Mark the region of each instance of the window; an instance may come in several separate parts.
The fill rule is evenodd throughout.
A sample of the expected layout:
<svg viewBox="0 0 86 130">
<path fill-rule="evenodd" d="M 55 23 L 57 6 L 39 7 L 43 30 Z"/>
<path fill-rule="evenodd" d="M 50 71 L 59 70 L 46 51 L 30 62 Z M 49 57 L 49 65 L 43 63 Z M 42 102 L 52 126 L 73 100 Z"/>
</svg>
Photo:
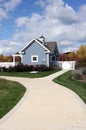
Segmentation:
<svg viewBox="0 0 86 130">
<path fill-rule="evenodd" d="M 32 57 L 31 55 L 31 61 L 34 62 L 38 62 L 38 56 L 37 55 L 33 55 Z"/>
<path fill-rule="evenodd" d="M 33 61 L 37 61 L 37 57 L 33 57 Z"/>
</svg>

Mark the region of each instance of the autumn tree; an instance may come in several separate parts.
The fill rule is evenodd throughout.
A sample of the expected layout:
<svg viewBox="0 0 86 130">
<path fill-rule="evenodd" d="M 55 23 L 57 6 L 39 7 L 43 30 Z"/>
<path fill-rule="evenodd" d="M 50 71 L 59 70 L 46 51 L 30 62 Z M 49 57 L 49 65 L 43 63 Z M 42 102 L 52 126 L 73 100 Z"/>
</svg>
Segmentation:
<svg viewBox="0 0 86 130">
<path fill-rule="evenodd" d="M 59 61 L 72 61 L 76 60 L 76 57 L 75 52 L 66 52 L 68 53 L 59 54 Z"/>
<path fill-rule="evenodd" d="M 70 52 L 67 57 L 68 57 L 68 61 L 75 61 L 76 60 L 76 56 L 75 52 Z"/>
<path fill-rule="evenodd" d="M 66 55 L 63 53 L 64 54 L 59 54 L 59 61 L 66 61 L 67 59 Z"/>
<path fill-rule="evenodd" d="M 86 45 L 81 45 L 79 49 L 77 50 L 76 54 L 77 60 L 76 58 L 77 62 L 84 64 L 82 63 L 85 63 L 86 65 Z"/>
<path fill-rule="evenodd" d="M 3 55 L 0 55 L 0 62 L 3 62 Z"/>
<path fill-rule="evenodd" d="M 0 55 L 0 62 L 12 62 L 13 59 L 12 56 L 8 56 Z"/>
</svg>

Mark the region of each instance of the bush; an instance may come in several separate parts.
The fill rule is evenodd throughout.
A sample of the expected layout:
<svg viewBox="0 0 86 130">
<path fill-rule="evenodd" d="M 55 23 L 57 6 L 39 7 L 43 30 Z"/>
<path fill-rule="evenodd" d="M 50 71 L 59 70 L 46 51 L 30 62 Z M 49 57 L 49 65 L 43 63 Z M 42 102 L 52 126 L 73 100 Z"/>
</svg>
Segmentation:
<svg viewBox="0 0 86 130">
<path fill-rule="evenodd" d="M 40 65 L 39 68 L 40 71 L 49 71 L 49 67 L 48 67 L 44 65 Z"/>
<path fill-rule="evenodd" d="M 55 67 L 49 67 L 45 65 L 36 65 L 35 67 L 34 65 L 34 70 L 37 71 L 52 71 L 56 69 Z"/>
<path fill-rule="evenodd" d="M 14 67 L 10 66 L 7 70 L 7 72 L 15 72 L 15 71 Z"/>
<path fill-rule="evenodd" d="M 86 75 L 86 70 L 83 70 L 82 74 L 83 72 L 83 75 Z"/>
<path fill-rule="evenodd" d="M 23 64 L 19 64 L 15 66 L 14 69 L 15 72 L 20 72 L 24 70 L 24 68 Z"/>
<path fill-rule="evenodd" d="M 77 73 L 75 73 L 74 75 L 73 73 L 73 78 L 76 80 L 80 80 L 81 78 L 81 74 Z"/>
<path fill-rule="evenodd" d="M 5 67 L 0 67 L 0 72 L 7 72 L 7 68 Z"/>
<path fill-rule="evenodd" d="M 86 67 L 86 63 L 84 62 L 85 63 L 80 62 L 82 63 L 78 62 L 76 62 L 76 68 L 85 67 Z"/>
<path fill-rule="evenodd" d="M 52 71 L 56 69 L 55 67 L 48 67 L 44 65 L 34 65 L 36 66 L 30 65 L 29 66 L 27 65 L 19 64 L 13 67 L 11 66 L 6 70 L 9 72 L 24 72 L 37 71 Z"/>
<path fill-rule="evenodd" d="M 2 67 L 2 71 L 5 72 L 7 72 L 7 68 L 6 67 Z"/>
</svg>

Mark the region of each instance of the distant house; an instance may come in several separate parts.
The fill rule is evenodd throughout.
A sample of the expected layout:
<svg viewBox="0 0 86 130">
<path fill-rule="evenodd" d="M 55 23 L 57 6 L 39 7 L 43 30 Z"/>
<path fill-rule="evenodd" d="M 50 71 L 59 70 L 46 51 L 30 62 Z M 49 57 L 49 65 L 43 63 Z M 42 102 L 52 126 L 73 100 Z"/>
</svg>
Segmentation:
<svg viewBox="0 0 86 130">
<path fill-rule="evenodd" d="M 17 55 L 18 56 L 21 57 L 21 63 L 25 65 L 39 65 L 54 66 L 58 66 L 64 70 L 75 70 L 76 61 L 59 61 L 58 58 L 59 54 L 57 44 L 56 42 L 46 42 L 44 37 L 42 36 L 39 38 L 35 38 L 33 39 L 29 42 L 27 42 L 26 46 L 18 53 L 14 55 L 13 56 L 13 62 L 0 62 L 0 66 L 1 68 L 4 67 L 9 68 L 10 66 L 14 66 L 18 64 L 15 59 Z"/>
<path fill-rule="evenodd" d="M 31 41 L 27 43 L 25 47 L 20 51 L 20 53 L 22 56 L 22 62 L 25 66 L 26 64 L 29 65 L 40 65 L 42 64 L 48 66 L 55 66 L 57 65 L 58 57 L 59 54 L 58 51 L 57 43 L 55 42 L 45 42 L 45 38 L 42 36 L 39 38 L 35 38 L 31 40 Z"/>
</svg>

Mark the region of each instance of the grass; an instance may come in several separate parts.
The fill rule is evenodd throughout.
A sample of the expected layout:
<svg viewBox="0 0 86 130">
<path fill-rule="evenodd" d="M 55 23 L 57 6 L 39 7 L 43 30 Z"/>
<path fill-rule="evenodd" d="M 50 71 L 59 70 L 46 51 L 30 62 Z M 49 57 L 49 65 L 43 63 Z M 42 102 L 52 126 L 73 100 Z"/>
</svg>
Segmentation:
<svg viewBox="0 0 86 130">
<path fill-rule="evenodd" d="M 20 77 L 33 78 L 38 78 L 47 76 L 56 72 L 60 70 L 58 69 L 51 71 L 40 71 L 37 73 L 33 73 L 35 74 L 28 72 L 0 72 L 0 76 L 7 76 Z"/>
<path fill-rule="evenodd" d="M 16 82 L 10 81 L 4 79 L 0 79 L 0 118 L 1 118 L 11 110 L 19 101 L 23 96 L 26 90 L 22 85 Z"/>
<path fill-rule="evenodd" d="M 86 82 L 82 82 L 78 81 L 72 79 L 72 75 L 70 70 L 69 72 L 67 72 L 60 76 L 54 79 L 53 81 L 62 85 L 72 90 L 77 94 L 79 95 L 82 100 L 86 103 Z"/>
<path fill-rule="evenodd" d="M 0 119 L 12 109 L 19 101 L 23 96 L 26 90 L 22 85 L 16 82 L 10 81 L 4 79 L 0 79 Z M 40 72 L 33 74 L 29 72 L 0 72 L 0 76 L 9 76 L 18 77 L 22 77 L 37 78 L 47 76 L 60 70 L 55 70 L 53 71 L 48 71 Z"/>
</svg>

